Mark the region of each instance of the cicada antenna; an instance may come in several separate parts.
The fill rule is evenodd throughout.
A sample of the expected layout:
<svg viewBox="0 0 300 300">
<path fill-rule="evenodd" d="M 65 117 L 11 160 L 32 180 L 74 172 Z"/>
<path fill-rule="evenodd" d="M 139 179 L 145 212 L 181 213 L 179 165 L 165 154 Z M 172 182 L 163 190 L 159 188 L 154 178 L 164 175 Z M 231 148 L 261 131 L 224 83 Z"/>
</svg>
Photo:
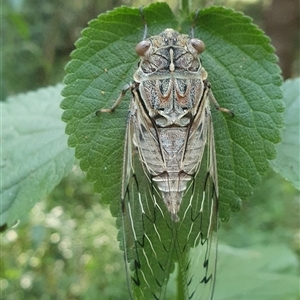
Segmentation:
<svg viewBox="0 0 300 300">
<path fill-rule="evenodd" d="M 190 34 L 191 37 L 194 38 L 194 30 L 196 26 L 196 23 L 199 13 L 200 10 L 198 8 L 195 12 L 192 25 L 191 27 Z"/>
<path fill-rule="evenodd" d="M 144 27 L 144 32 L 143 39 L 144 41 L 147 37 L 147 35 L 148 29 L 147 24 L 143 10 L 143 7 L 141 7 L 139 8 L 141 16 L 143 21 Z"/>
</svg>

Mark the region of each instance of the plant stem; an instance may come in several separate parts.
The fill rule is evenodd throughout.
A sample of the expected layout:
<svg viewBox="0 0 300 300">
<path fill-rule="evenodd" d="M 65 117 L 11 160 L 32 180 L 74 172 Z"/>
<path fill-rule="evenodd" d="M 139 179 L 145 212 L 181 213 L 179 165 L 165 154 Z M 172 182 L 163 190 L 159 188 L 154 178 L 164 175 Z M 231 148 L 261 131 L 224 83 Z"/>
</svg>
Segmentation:
<svg viewBox="0 0 300 300">
<path fill-rule="evenodd" d="M 190 0 L 181 0 L 181 8 L 183 15 L 187 16 L 188 14 L 189 16 L 190 8 Z"/>
<path fill-rule="evenodd" d="M 182 282 L 183 284 L 183 279 L 179 263 L 178 265 L 177 282 L 177 298 L 178 300 L 186 298 L 184 296 L 184 292 Z"/>
</svg>

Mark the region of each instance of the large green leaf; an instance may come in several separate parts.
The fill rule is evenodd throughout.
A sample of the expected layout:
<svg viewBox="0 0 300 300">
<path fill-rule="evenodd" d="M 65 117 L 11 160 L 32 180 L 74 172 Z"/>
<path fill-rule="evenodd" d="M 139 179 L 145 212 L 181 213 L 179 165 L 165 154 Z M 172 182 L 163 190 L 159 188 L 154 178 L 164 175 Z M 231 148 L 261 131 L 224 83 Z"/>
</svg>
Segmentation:
<svg viewBox="0 0 300 300">
<path fill-rule="evenodd" d="M 62 85 L 57 86 L 41 89 L 36 92 L 32 92 L 8 98 L 6 102 L 1 102 L 3 132 L 2 130 L 1 165 L 2 178 L 1 187 L 1 206 L 0 225 L 6 224 L 10 226 L 19 219 L 22 219 L 33 205 L 52 190 L 70 170 L 74 163 L 74 150 L 66 147 L 67 137 L 64 133 L 64 123 L 60 121 L 61 111 L 59 107 L 61 96 Z"/>
<path fill-rule="evenodd" d="M 300 108 L 300 77 L 295 79 L 285 81 L 283 86 L 283 90 L 285 105 L 286 109 L 284 114 L 285 122 L 285 127 L 282 132 L 282 142 L 276 146 L 277 153 L 277 157 L 272 163 L 272 167 L 282 176 L 289 181 L 299 190 L 300 188 L 300 180 L 299 176 L 300 164 L 300 123 Z"/>
<path fill-rule="evenodd" d="M 242 200 L 248 197 L 269 166 L 268 160 L 275 158 L 275 149 L 273 144 L 280 141 L 280 128 L 283 122 L 280 114 L 283 110 L 280 74 L 273 48 L 269 45 L 269 39 L 246 17 L 241 14 L 225 8 L 213 7 L 200 11 L 196 22 L 195 36 L 201 38 L 206 44 L 206 52 L 202 55 L 203 65 L 208 72 L 213 92 L 220 105 L 234 111 L 236 117 L 232 118 L 212 109 L 215 134 L 220 195 L 219 210 L 221 219 L 229 219 L 230 210 L 239 210 Z M 138 9 L 123 7 L 102 15 L 89 23 L 89 27 L 83 31 L 82 37 L 76 44 L 77 49 L 72 53 L 72 59 L 66 69 L 68 73 L 65 79 L 66 87 L 63 92 L 64 97 L 61 106 L 64 110 L 63 119 L 67 123 L 66 132 L 69 136 L 69 145 L 75 148 L 76 157 L 80 159 L 81 168 L 87 172 L 88 179 L 95 182 L 95 190 L 100 192 L 103 203 L 110 203 L 113 215 L 118 216 L 120 209 L 120 198 L 123 151 L 127 112 L 130 98 L 129 92 L 115 113 L 96 116 L 97 109 L 111 107 L 125 84 L 131 81 L 139 59 L 134 52 L 135 45 L 143 38 L 143 23 Z M 162 273 L 153 266 L 155 277 L 150 274 L 151 267 L 143 270 L 143 275 L 151 285 L 158 284 L 154 281 L 164 282 L 174 267 L 174 242 L 168 232 L 172 225 L 168 227 L 165 222 L 155 224 L 155 228 L 165 242 L 170 244 L 170 252 L 164 250 L 154 239 L 155 231 L 147 231 L 146 226 L 153 227 L 150 220 L 144 220 L 134 211 L 137 221 L 134 225 L 138 235 L 145 230 L 150 243 L 146 246 L 141 246 L 136 268 L 147 266 L 154 257 L 147 256 L 151 251 L 167 261 Z M 186 24 L 192 20 L 183 20 L 179 23 L 166 4 L 156 3 L 144 9 L 144 14 L 149 28 L 148 35 L 158 34 L 167 27 L 188 32 Z M 188 226 L 186 230 L 178 231 L 178 241 L 185 241 L 187 236 L 196 234 L 195 230 L 190 234 Z M 179 261 L 181 271 L 189 265 L 190 259 Z M 147 285 L 139 286 L 141 294 L 147 295 Z M 190 266 L 191 274 L 195 274 L 198 265 Z M 179 282 L 178 290 L 179 294 L 186 288 Z M 132 247 L 134 250 L 134 242 L 131 238 Z M 131 249 L 128 245 L 127 256 Z M 189 276 L 183 276 L 187 282 Z M 125 218 L 132 218 L 128 213 Z"/>
<path fill-rule="evenodd" d="M 200 11 L 195 30 L 195 36 L 201 38 L 206 44 L 206 50 L 203 55 L 203 65 L 208 72 L 213 91 L 219 104 L 234 111 L 235 117 L 229 118 L 213 110 L 220 192 L 220 216 L 224 219 L 228 219 L 230 210 L 238 210 L 241 204 L 240 199 L 247 198 L 268 168 L 268 160 L 275 157 L 274 143 L 278 143 L 280 139 L 279 127 L 284 123 L 279 113 L 283 111 L 282 96 L 280 88 L 281 79 L 276 57 L 267 37 L 243 15 L 228 9 L 217 7 L 213 7 Z M 75 147 L 76 157 L 80 159 L 81 168 L 87 172 L 88 179 L 95 182 L 95 190 L 101 194 L 101 200 L 105 203 L 111 203 L 114 216 L 119 212 L 118 201 L 121 188 L 121 178 L 124 140 L 126 120 L 130 96 L 128 92 L 119 108 L 112 114 L 103 114 L 99 117 L 95 115 L 95 111 L 104 107 L 109 107 L 114 103 L 125 84 L 131 81 L 138 59 L 133 48 L 143 37 L 143 23 L 138 9 L 123 7 L 102 15 L 89 23 L 89 27 L 82 32 L 82 36 L 76 43 L 76 49 L 72 54 L 72 59 L 66 69 L 68 73 L 65 79 L 66 86 L 63 91 L 64 99 L 61 106 L 64 110 L 63 119 L 67 124 L 66 133 L 70 136 L 68 142 L 71 147 Z M 150 35 L 159 33 L 168 26 L 178 29 L 179 24 L 167 5 L 163 3 L 156 3 L 144 9 Z"/>
<path fill-rule="evenodd" d="M 255 246 L 251 249 L 239 249 L 226 246 L 220 245 L 219 249 L 218 264 L 218 274 L 214 299 L 217 300 L 274 300 L 291 300 L 298 299 L 299 287 L 297 272 L 297 258 L 293 252 L 284 245 L 278 244 L 271 244 L 267 246 Z"/>
</svg>

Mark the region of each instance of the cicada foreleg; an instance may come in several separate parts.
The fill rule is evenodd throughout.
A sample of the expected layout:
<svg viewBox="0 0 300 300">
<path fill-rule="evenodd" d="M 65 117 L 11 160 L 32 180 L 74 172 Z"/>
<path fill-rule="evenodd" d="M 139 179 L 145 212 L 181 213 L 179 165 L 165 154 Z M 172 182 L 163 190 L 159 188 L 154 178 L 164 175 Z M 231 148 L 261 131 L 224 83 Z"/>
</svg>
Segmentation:
<svg viewBox="0 0 300 300">
<path fill-rule="evenodd" d="M 220 107 L 220 106 L 214 96 L 211 90 L 211 85 L 206 80 L 206 85 L 209 89 L 208 93 L 208 97 L 211 102 L 217 110 L 224 112 L 228 114 L 232 117 L 234 117 L 234 113 L 230 110 L 226 108 Z"/>
<path fill-rule="evenodd" d="M 105 108 L 97 110 L 96 113 L 97 116 L 101 114 L 99 113 L 110 113 L 112 112 L 119 106 L 123 99 L 126 93 L 129 89 L 133 88 L 134 84 L 133 83 L 129 83 L 124 86 L 119 96 L 111 108 Z"/>
</svg>

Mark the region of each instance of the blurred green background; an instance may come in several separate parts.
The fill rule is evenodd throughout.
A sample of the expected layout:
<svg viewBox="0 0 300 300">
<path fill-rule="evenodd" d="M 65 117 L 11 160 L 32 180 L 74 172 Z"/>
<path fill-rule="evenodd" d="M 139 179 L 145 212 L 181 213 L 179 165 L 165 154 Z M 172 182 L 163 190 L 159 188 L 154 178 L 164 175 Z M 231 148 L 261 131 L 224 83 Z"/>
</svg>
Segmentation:
<svg viewBox="0 0 300 300">
<path fill-rule="evenodd" d="M 122 253 L 119 249 L 115 221 L 111 216 L 108 207 L 99 205 L 99 195 L 93 193 L 93 185 L 87 182 L 83 173 L 75 166 L 72 172 L 49 196 L 36 205 L 28 216 L 20 223 L 1 234 L 0 298 L 8 300 L 23 299 L 62 299 L 128 299 Z M 64 1 L 28 0 L 7 0 L 2 2 L 2 37 L 1 100 L 11 95 L 62 82 L 64 75 L 64 65 L 68 62 L 70 53 L 74 48 L 74 43 L 80 36 L 80 31 L 87 26 L 87 22 L 99 14 L 123 4 L 136 6 L 147 5 L 151 1 L 98 1 L 68 0 Z M 219 234 L 220 243 L 238 248 L 253 249 L 264 247 L 277 249 L 279 245 L 288 249 L 300 260 L 300 248 L 299 211 L 300 207 L 299 192 L 278 175 L 271 171 L 265 177 L 249 201 L 243 203 L 243 211 L 234 214 L 228 223 L 222 224 Z M 289 0 L 260 0 L 246 1 L 195 1 L 194 7 L 200 8 L 206 5 L 224 5 L 244 12 L 252 17 L 256 23 L 269 34 L 278 54 L 284 78 L 299 76 L 299 0 Z M 177 1 L 167 1 L 173 9 L 177 10 Z M 283 267 L 280 272 L 292 274 Z M 228 275 L 239 270 L 228 270 Z M 241 266 L 247 273 L 247 266 Z M 290 299 L 300 299 L 292 295 Z"/>
</svg>

